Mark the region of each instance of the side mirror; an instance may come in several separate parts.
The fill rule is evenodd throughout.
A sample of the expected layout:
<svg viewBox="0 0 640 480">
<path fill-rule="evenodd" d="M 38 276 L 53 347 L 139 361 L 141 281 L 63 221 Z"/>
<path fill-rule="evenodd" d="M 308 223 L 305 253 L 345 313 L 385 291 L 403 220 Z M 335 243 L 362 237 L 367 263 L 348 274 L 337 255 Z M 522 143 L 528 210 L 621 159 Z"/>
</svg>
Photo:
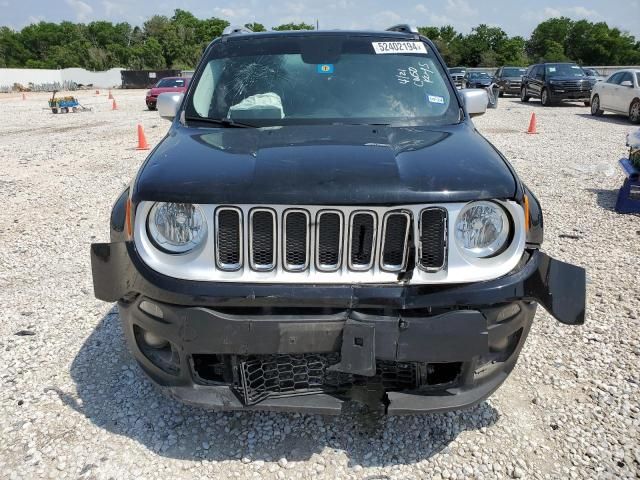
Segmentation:
<svg viewBox="0 0 640 480">
<path fill-rule="evenodd" d="M 628 80 L 626 80 L 620 83 L 620 85 L 624 87 L 633 87 L 633 85 L 632 81 Z"/>
<path fill-rule="evenodd" d="M 166 93 L 162 93 L 158 96 L 157 101 L 157 109 L 159 113 L 160 117 L 171 120 L 175 117 L 182 102 L 183 97 L 183 93 L 176 93 L 168 92 Z"/>
<path fill-rule="evenodd" d="M 488 103 L 488 95 L 486 89 L 464 89 L 460 91 L 465 108 L 468 114 L 472 117 L 484 114 L 486 111 Z"/>
</svg>

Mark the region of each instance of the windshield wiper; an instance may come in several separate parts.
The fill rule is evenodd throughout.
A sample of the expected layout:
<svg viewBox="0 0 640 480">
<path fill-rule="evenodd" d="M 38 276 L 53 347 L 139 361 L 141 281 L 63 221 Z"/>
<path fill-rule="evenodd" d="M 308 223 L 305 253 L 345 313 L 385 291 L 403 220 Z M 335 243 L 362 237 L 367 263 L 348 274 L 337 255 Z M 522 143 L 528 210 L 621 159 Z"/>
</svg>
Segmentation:
<svg viewBox="0 0 640 480">
<path fill-rule="evenodd" d="M 236 122 L 232 119 L 224 118 L 217 119 L 205 117 L 198 117 L 190 116 L 185 118 L 185 120 L 217 125 L 224 127 L 235 128 L 258 128 L 254 125 Z"/>
</svg>

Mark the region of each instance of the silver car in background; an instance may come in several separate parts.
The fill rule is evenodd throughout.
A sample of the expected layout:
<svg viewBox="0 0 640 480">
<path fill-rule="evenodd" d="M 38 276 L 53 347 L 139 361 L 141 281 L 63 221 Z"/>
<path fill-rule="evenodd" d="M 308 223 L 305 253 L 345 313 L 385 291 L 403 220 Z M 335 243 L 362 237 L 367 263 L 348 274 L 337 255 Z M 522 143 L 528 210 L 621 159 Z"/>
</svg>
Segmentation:
<svg viewBox="0 0 640 480">
<path fill-rule="evenodd" d="M 459 89 L 463 88 L 464 78 L 467 72 L 466 67 L 453 67 L 448 69 L 449 73 L 454 81 L 455 86 Z"/>
</svg>

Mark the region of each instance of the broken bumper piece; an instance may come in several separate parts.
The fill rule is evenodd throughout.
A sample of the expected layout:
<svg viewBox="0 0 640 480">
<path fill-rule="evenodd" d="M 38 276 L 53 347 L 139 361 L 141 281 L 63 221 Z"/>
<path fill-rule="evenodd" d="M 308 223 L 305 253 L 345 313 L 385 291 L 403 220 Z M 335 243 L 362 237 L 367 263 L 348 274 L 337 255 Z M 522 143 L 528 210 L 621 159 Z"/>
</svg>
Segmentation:
<svg viewBox="0 0 640 480">
<path fill-rule="evenodd" d="M 355 399 L 385 407 L 389 414 L 406 414 L 467 408 L 481 402 L 501 385 L 515 365 L 530 328 L 538 303 L 564 324 L 584 323 L 585 297 L 585 270 L 557 261 L 536 250 L 528 251 L 517 270 L 500 279 L 472 284 L 439 286 L 339 285 L 334 286 L 218 284 L 182 281 L 157 274 L 140 262 L 130 244 L 114 243 L 92 245 L 92 260 L 96 297 L 109 301 L 117 300 L 127 344 L 144 371 L 169 395 L 193 405 L 223 410 L 303 411 L 326 414 L 340 414 L 345 400 Z"/>
</svg>

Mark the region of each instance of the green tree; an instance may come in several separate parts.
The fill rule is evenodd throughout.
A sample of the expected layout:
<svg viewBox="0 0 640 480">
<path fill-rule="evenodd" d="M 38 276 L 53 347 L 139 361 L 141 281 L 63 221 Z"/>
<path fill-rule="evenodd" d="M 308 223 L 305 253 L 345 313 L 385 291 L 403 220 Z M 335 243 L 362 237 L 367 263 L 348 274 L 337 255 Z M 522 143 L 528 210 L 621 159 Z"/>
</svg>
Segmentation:
<svg viewBox="0 0 640 480">
<path fill-rule="evenodd" d="M 263 32 L 267 31 L 263 24 L 255 22 L 251 23 L 245 24 L 245 26 L 254 32 Z"/>
<path fill-rule="evenodd" d="M 507 35 L 500 27 L 492 27 L 485 24 L 481 24 L 474 28 L 471 33 L 462 39 L 462 61 L 466 66 L 475 67 L 483 64 L 483 57 L 486 62 L 490 59 L 492 63 L 497 64 L 499 60 L 499 53 L 508 39 Z M 497 66 L 495 65 L 485 65 L 488 66 Z"/>
<path fill-rule="evenodd" d="M 316 28 L 312 25 L 302 22 L 297 24 L 293 23 L 283 24 L 272 28 L 272 30 L 278 31 L 301 30 L 313 30 Z"/>
<path fill-rule="evenodd" d="M 424 27 L 418 27 L 419 33 L 433 41 L 445 61 L 446 65 L 453 66 L 458 65 L 461 60 L 461 49 L 462 35 L 458 34 L 452 26 L 446 25 L 447 26 L 437 27 L 430 26 Z"/>
<path fill-rule="evenodd" d="M 560 45 L 563 51 L 562 55 L 564 56 L 564 48 L 570 31 L 573 25 L 573 21 L 566 17 L 561 17 L 557 18 L 552 18 L 542 22 L 534 29 L 530 38 L 526 45 L 526 51 L 533 61 L 540 61 L 552 56 L 558 56 L 559 52 L 557 49 Z"/>
<path fill-rule="evenodd" d="M 20 34 L 7 27 L 0 27 L 0 68 L 13 68 L 25 66 L 26 61 L 30 58 L 31 54 L 21 41 Z"/>
<path fill-rule="evenodd" d="M 156 15 L 149 17 L 142 26 L 133 26 L 125 22 L 94 21 L 87 24 L 64 21 L 60 23 L 42 22 L 29 25 L 18 31 L 0 26 L 0 67 L 58 68 L 77 67 L 99 70 L 115 67 L 136 68 L 194 68 L 207 45 L 220 35 L 229 22 L 215 17 L 202 19 L 183 9 L 176 9 L 171 17 Z M 420 33 L 432 40 L 448 65 L 487 66 L 510 65 L 525 65 L 532 61 L 577 61 L 583 64 L 600 64 L 619 65 L 640 63 L 640 43 L 630 34 L 608 26 L 605 22 L 592 23 L 586 20 L 573 21 L 565 16 L 542 21 L 534 30 L 528 40 L 518 36 L 510 37 L 500 28 L 483 24 L 477 26 L 468 35 L 462 35 L 451 26 L 424 26 L 419 28 Z M 303 22 L 278 25 L 272 30 L 313 30 L 314 26 Z M 255 31 L 265 31 L 265 25 L 255 22 L 246 25 Z"/>
</svg>

